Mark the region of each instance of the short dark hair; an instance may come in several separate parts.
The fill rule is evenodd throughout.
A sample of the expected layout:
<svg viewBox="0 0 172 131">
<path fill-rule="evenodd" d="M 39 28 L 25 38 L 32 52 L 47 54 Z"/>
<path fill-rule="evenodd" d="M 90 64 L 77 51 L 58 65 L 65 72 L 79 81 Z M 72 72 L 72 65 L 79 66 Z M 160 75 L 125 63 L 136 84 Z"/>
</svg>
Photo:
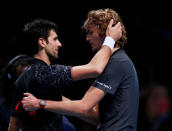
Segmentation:
<svg viewBox="0 0 172 131">
<path fill-rule="evenodd" d="M 33 55 L 37 53 L 39 48 L 38 47 L 38 43 L 37 45 L 39 38 L 44 38 L 46 41 L 48 37 L 51 30 L 54 30 L 57 34 L 57 25 L 54 23 L 45 19 L 36 19 L 30 22 L 25 24 L 23 30 L 22 35 L 23 39 L 22 44 L 28 44 L 26 45 L 28 46 L 24 45 L 24 46 L 29 48 L 31 54 L 29 55 Z"/>
</svg>

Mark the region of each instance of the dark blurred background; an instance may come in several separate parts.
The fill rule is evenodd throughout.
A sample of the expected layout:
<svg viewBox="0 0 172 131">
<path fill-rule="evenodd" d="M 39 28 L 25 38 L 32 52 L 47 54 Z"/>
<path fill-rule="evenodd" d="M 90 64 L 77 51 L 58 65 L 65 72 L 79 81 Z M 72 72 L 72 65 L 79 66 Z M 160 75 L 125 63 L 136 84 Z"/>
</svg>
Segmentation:
<svg viewBox="0 0 172 131">
<path fill-rule="evenodd" d="M 25 1 L 21 3 L 8 3 L 4 5 L 2 4 L 3 9 L 0 10 L 1 24 L 0 30 L 1 32 L 0 55 L 0 69 L 2 70 L 11 58 L 21 53 L 27 54 L 27 46 L 23 41 L 24 48 L 19 46 L 20 40 L 20 32 L 26 22 L 30 21 L 36 18 L 45 18 L 57 23 L 59 30 L 59 39 L 63 45 L 63 46 L 60 50 L 59 58 L 56 63 L 68 65 L 79 65 L 88 63 L 94 54 L 91 50 L 89 43 L 85 41 L 86 35 L 82 30 L 81 27 L 86 19 L 87 18 L 87 14 L 90 10 L 104 8 L 111 8 L 118 12 L 121 17 L 126 28 L 128 38 L 128 42 L 125 48 L 125 50 L 135 65 L 138 75 L 140 86 L 140 101 L 138 126 L 138 130 L 142 130 L 149 131 L 154 125 L 156 118 L 160 115 L 155 110 L 161 107 L 168 108 L 167 113 L 170 114 L 171 94 L 172 94 L 171 83 L 171 69 L 172 65 L 170 61 L 172 48 L 172 25 L 171 14 L 172 10 L 169 3 L 165 1 L 158 2 L 142 1 L 134 2 L 114 1 L 79 1 L 78 2 L 72 1 L 43 1 L 35 3 L 30 1 Z M 73 87 L 70 88 L 64 87 L 64 95 L 72 99 L 80 99 L 84 94 L 93 81 L 94 79 L 89 80 L 85 80 L 74 83 Z M 147 108 L 150 95 L 151 90 L 155 88 L 157 91 L 159 86 L 169 92 L 161 95 L 162 91 L 153 98 L 152 103 L 156 103 L 155 100 L 159 101 L 161 96 L 166 97 L 168 94 L 169 102 L 168 106 L 161 105 L 157 105 L 157 108 L 153 109 L 152 113 L 147 113 L 148 109 Z M 74 123 L 78 130 L 86 131 L 95 129 L 95 127 L 76 118 L 70 117 L 68 118 Z M 146 124 L 145 120 L 149 121 Z M 168 119 L 172 117 L 169 115 Z"/>
</svg>

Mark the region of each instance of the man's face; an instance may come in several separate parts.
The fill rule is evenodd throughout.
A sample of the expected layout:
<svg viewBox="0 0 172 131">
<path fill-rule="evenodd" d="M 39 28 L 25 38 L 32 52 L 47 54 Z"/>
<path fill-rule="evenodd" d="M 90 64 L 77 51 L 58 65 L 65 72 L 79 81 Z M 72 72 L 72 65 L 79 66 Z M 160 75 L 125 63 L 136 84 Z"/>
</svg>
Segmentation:
<svg viewBox="0 0 172 131">
<path fill-rule="evenodd" d="M 103 38 L 99 36 L 99 33 L 100 31 L 96 26 L 92 25 L 90 26 L 89 26 L 86 39 L 90 44 L 92 48 L 93 51 L 98 51 L 100 49 L 103 42 Z"/>
<path fill-rule="evenodd" d="M 48 56 L 52 58 L 58 58 L 58 52 L 59 48 L 63 45 L 59 42 L 58 37 L 55 31 L 53 30 L 51 30 L 49 34 L 48 39 L 47 46 L 46 44 L 45 50 Z"/>
</svg>

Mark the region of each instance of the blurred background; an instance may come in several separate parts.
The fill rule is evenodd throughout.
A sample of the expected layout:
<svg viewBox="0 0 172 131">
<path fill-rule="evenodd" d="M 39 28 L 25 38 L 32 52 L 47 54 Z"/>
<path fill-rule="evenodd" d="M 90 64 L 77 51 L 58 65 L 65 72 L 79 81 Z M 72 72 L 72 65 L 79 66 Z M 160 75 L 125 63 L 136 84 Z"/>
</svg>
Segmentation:
<svg viewBox="0 0 172 131">
<path fill-rule="evenodd" d="M 169 3 L 165 1 L 157 2 L 140 1 L 136 2 L 112 1 L 77 1 L 79 2 L 71 1 L 70 2 L 64 1 L 63 5 L 60 1 L 43 1 L 35 3 L 30 1 L 24 1 L 24 2 L 1 4 L 2 7 L 0 13 L 1 21 L 0 28 L 1 33 L 0 54 L 0 72 L 2 72 L 4 67 L 6 66 L 10 59 L 19 54 L 28 54 L 27 45 L 23 42 L 21 47 L 20 32 L 26 22 L 30 21 L 36 18 L 44 18 L 57 23 L 59 30 L 59 39 L 63 46 L 60 50 L 59 58 L 55 63 L 69 65 L 79 65 L 88 63 L 94 54 L 91 50 L 89 43 L 85 39 L 86 35 L 81 28 L 87 17 L 87 14 L 90 10 L 104 8 L 111 8 L 118 12 L 122 19 L 127 31 L 128 41 L 124 49 L 132 60 L 136 68 L 138 75 L 140 86 L 140 101 L 138 119 L 138 131 L 152 131 L 161 130 L 165 131 L 170 130 L 172 125 L 171 112 L 171 98 L 172 92 L 171 85 L 171 69 L 172 65 L 170 61 L 172 48 L 172 25 L 171 14 L 172 10 Z M 67 87 L 63 88 L 64 95 L 72 99 L 80 99 L 94 80 L 93 78 L 89 80 L 76 81 L 71 88 Z M 95 126 L 89 124 L 73 117 L 68 117 L 71 122 L 75 125 L 78 131 L 90 131 L 95 130 Z"/>
</svg>

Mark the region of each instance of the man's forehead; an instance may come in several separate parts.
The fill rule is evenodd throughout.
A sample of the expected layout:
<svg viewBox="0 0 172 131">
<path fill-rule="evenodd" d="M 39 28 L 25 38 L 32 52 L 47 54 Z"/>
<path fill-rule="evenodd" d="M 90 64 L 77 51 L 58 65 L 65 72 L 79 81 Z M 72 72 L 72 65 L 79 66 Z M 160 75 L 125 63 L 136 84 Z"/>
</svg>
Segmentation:
<svg viewBox="0 0 172 131">
<path fill-rule="evenodd" d="M 99 34 L 100 32 L 100 28 L 99 30 L 98 26 L 94 25 L 90 25 L 87 29 L 87 31 L 86 29 L 87 33 L 91 32 L 94 33 L 92 32 L 97 33 Z"/>
<path fill-rule="evenodd" d="M 89 25 L 87 29 L 87 31 L 96 31 L 94 30 L 98 31 L 100 29 L 95 25 Z"/>
<path fill-rule="evenodd" d="M 57 33 L 52 29 L 51 31 L 50 29 L 49 36 L 53 36 L 58 37 Z"/>
</svg>

